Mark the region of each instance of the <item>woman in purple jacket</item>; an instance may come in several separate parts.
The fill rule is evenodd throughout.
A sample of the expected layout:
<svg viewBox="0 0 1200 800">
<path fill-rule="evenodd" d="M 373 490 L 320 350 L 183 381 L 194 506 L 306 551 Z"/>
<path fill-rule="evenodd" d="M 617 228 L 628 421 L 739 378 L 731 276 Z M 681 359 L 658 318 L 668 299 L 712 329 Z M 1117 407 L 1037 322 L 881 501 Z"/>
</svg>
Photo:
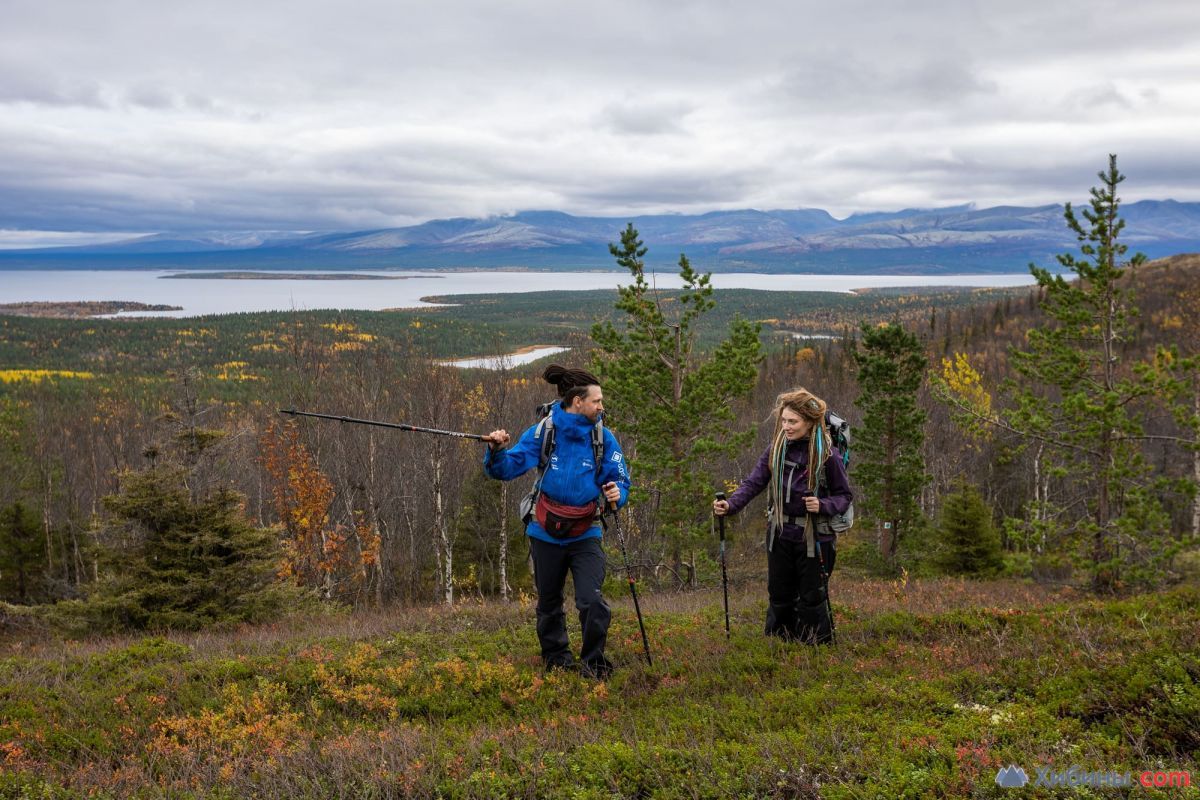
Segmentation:
<svg viewBox="0 0 1200 800">
<path fill-rule="evenodd" d="M 801 387 L 778 396 L 775 411 L 776 425 L 772 443 L 749 474 L 727 500 L 716 500 L 713 505 L 715 515 L 736 514 L 766 487 L 768 491 L 768 606 L 766 634 L 815 643 L 824 643 L 832 640 L 832 625 L 826 601 L 825 583 L 834 565 L 836 534 L 818 532 L 818 519 L 844 513 L 851 504 L 852 494 L 840 454 L 833 446 L 825 423 L 827 403 Z M 810 470 L 809 464 L 818 464 L 818 469 Z"/>
</svg>

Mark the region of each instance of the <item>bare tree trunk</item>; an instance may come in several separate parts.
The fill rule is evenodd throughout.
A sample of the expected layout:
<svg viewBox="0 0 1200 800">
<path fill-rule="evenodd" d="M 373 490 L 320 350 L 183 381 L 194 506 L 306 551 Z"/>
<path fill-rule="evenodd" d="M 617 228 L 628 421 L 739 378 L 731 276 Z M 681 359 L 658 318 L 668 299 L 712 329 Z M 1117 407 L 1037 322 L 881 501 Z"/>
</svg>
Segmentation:
<svg viewBox="0 0 1200 800">
<path fill-rule="evenodd" d="M 444 462 L 441 443 L 435 446 L 433 490 L 434 494 L 434 526 L 439 538 L 439 561 L 441 569 L 444 602 L 448 605 L 453 605 L 454 599 L 453 570 L 453 543 L 450 537 L 444 510 L 443 485 L 442 483 Z"/>
<path fill-rule="evenodd" d="M 332 598 L 333 594 L 333 579 L 332 574 L 329 570 L 325 570 L 323 585 L 323 597 L 327 600 Z M 327 553 L 329 545 L 328 538 L 324 525 L 322 525 L 320 532 L 322 546 L 321 547 L 321 554 Z"/>
<path fill-rule="evenodd" d="M 417 567 L 416 546 L 416 535 L 415 514 L 410 509 L 405 509 L 403 517 L 408 534 L 408 556 L 407 560 L 408 570 L 408 588 L 406 597 L 410 602 L 418 596 L 419 580 L 419 571 Z"/>
<path fill-rule="evenodd" d="M 54 568 L 51 511 L 53 488 L 53 477 L 48 465 L 44 465 L 43 472 L 43 497 L 42 520 L 46 551 L 47 573 L 51 573 Z"/>
<path fill-rule="evenodd" d="M 73 555 L 73 574 L 72 579 L 76 589 L 82 585 L 86 571 L 86 567 L 81 549 L 79 545 L 79 534 L 76 524 L 71 524 L 71 536 Z"/>
<path fill-rule="evenodd" d="M 507 482 L 501 482 L 500 493 L 499 534 L 499 551 L 498 568 L 499 588 L 502 600 L 506 602 L 510 601 L 511 589 L 508 581 L 507 570 L 507 549 L 509 545 L 506 521 L 507 509 Z"/>
<path fill-rule="evenodd" d="M 1045 449 L 1045 441 L 1040 443 L 1034 463 L 1035 487 L 1035 499 L 1037 503 L 1035 515 L 1035 520 L 1044 521 L 1049 517 L 1049 507 L 1050 472 L 1048 470 L 1043 476 L 1041 467 L 1043 454 Z M 1042 525 L 1040 529 L 1039 539 L 1036 545 L 1036 551 L 1040 556 L 1047 548 L 1047 539 L 1046 526 Z"/>
<path fill-rule="evenodd" d="M 366 511 L 371 529 L 377 539 L 376 543 L 374 560 L 375 586 L 375 601 L 378 606 L 382 606 L 384 598 L 384 581 L 385 571 L 383 567 L 383 562 L 385 550 L 384 532 L 378 516 L 375 495 L 377 441 L 373 430 L 368 431 L 368 473 L 366 483 L 366 495 L 365 499 Z"/>
</svg>

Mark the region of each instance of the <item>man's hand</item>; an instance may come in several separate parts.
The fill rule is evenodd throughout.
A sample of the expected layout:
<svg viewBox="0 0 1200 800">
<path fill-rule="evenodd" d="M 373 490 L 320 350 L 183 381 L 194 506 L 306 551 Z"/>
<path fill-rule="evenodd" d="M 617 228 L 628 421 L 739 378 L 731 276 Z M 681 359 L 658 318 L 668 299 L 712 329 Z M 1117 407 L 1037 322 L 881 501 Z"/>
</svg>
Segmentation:
<svg viewBox="0 0 1200 800">
<path fill-rule="evenodd" d="M 511 438 L 505 429 L 500 429 L 494 431 L 483 437 L 483 441 L 487 442 L 491 448 L 495 450 L 502 449 L 511 442 Z"/>
<path fill-rule="evenodd" d="M 620 490 L 618 486 L 615 482 L 608 482 L 603 487 L 603 493 L 605 498 L 609 503 L 614 505 L 620 501 Z"/>
</svg>

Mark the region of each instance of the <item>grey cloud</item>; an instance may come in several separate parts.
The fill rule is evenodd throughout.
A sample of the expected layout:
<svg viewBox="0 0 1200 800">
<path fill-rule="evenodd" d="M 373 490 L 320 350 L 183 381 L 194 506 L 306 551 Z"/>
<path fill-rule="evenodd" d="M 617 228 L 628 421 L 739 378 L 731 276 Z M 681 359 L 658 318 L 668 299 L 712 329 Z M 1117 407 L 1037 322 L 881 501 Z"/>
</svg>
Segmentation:
<svg viewBox="0 0 1200 800">
<path fill-rule="evenodd" d="M 179 100 L 171 91 L 159 86 L 141 86 L 131 89 L 126 96 L 126 101 L 133 105 L 154 110 L 172 109 L 181 106 Z"/>
<path fill-rule="evenodd" d="M 827 114 L 832 113 L 870 115 L 900 110 L 927 109 L 931 106 L 952 108 L 965 98 L 997 92 L 996 84 L 976 74 L 976 67 L 967 59 L 942 56 L 920 60 L 912 64 L 899 64 L 879 59 L 866 60 L 828 55 L 790 68 L 767 91 L 763 99 L 769 103 L 780 101 L 796 105 L 803 113 Z"/>
<path fill-rule="evenodd" d="M 23 103 L 56 107 L 63 106 L 83 106 L 99 108 L 107 105 L 100 85 L 94 81 L 66 76 L 55 76 L 10 62 L 0 61 L 0 104 L 11 103 Z"/>
<path fill-rule="evenodd" d="M 645 135 L 679 135 L 687 133 L 682 121 L 695 108 L 690 104 L 678 101 L 655 103 L 646 103 L 630 99 L 625 101 L 608 105 L 598 116 L 599 125 L 618 134 Z"/>
<path fill-rule="evenodd" d="M 1157 0 L 1132 5 L 1111 0 L 1015 0 L 1002 4 L 921 0 L 891 5 L 855 0 L 835 5 L 800 0 L 656 2 L 624 0 L 593 6 L 537 0 L 465 0 L 446 5 L 353 0 L 348 7 L 315 0 L 212 0 L 204 5 L 127 0 L 7 1 L 0 50 L 0 227 L 133 230 L 234 228 L 321 229 L 385 226 L 444 216 L 483 215 L 546 207 L 591 214 L 723 208 L 823 206 L 834 211 L 965 202 L 1030 204 L 1082 197 L 1108 151 L 1117 151 L 1130 177 L 1128 190 L 1197 200 L 1195 128 L 1200 106 L 1194 79 L 1200 7 Z"/>
<path fill-rule="evenodd" d="M 1108 83 L 1082 87 L 1069 93 L 1066 99 L 1066 103 L 1074 112 L 1086 112 L 1103 111 L 1108 109 L 1123 110 L 1132 110 L 1138 101 L 1122 92 L 1112 81 Z"/>
</svg>

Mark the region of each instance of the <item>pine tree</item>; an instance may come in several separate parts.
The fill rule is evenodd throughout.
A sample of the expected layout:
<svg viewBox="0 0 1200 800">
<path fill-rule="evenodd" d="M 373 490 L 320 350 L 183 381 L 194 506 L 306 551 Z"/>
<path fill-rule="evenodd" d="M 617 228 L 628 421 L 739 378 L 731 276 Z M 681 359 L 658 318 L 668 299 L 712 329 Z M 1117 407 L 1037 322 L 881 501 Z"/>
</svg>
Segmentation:
<svg viewBox="0 0 1200 800">
<path fill-rule="evenodd" d="M 918 406 L 917 397 L 926 369 L 926 359 L 918 338 L 893 322 L 875 327 L 863 323 L 861 344 L 854 353 L 861 396 L 854 402 L 865 414 L 855 445 L 856 462 L 853 470 L 856 493 L 861 493 L 860 508 L 879 523 L 879 551 L 890 563 L 894 563 L 899 544 L 905 532 L 920 516 L 918 498 L 928 479 L 922 453 L 926 415 Z"/>
<path fill-rule="evenodd" d="M 993 523 L 992 516 L 977 488 L 965 481 L 960 481 L 953 491 L 943 497 L 938 529 L 941 542 L 940 565 L 944 570 L 952 574 L 991 575 L 999 571 L 1003 564 L 998 534 Z"/>
<path fill-rule="evenodd" d="M 1166 405 L 1183 419 L 1189 412 L 1176 401 L 1184 394 L 1184 374 L 1195 369 L 1194 361 L 1179 358 L 1176 348 L 1159 346 L 1152 357 L 1132 362 L 1123 360 L 1137 336 L 1133 320 L 1138 312 L 1130 277 L 1146 259 L 1140 252 L 1125 261 L 1128 246 L 1118 240 L 1126 222 L 1119 216 L 1118 185 L 1126 178 L 1118 172 L 1116 155 L 1110 155 L 1108 170 L 1098 173 L 1102 185 L 1091 190 L 1090 208 L 1082 210 L 1082 222 L 1068 203 L 1064 219 L 1080 243 L 1080 258 L 1068 253 L 1057 256 L 1059 264 L 1078 278 L 1072 281 L 1031 264 L 1031 270 L 1044 294 L 1042 309 L 1052 322 L 1029 331 L 1027 349 L 1012 351 L 1013 365 L 1019 377 L 1015 387 L 1016 404 L 1005 423 L 1031 439 L 1045 441 L 1066 494 L 1048 516 L 1061 520 L 1065 537 L 1078 539 L 1096 591 L 1110 591 L 1129 581 L 1152 582 L 1163 574 L 1162 566 L 1187 543 L 1185 538 L 1172 537 L 1160 497 L 1177 486 L 1157 476 L 1141 450 L 1145 442 L 1156 439 L 1166 446 L 1195 446 L 1195 442 L 1145 434 L 1143 420 L 1149 407 Z M 1089 509 L 1086 516 L 1072 516 L 1065 510 L 1075 506 Z"/>
<path fill-rule="evenodd" d="M 621 246 L 610 245 L 610 252 L 634 279 L 633 285 L 620 287 L 616 308 L 626 314 L 623 332 L 608 321 L 594 325 L 591 334 L 599 349 L 594 365 L 602 380 L 612 425 L 632 440 L 630 464 L 634 480 L 634 503 L 652 499 L 678 573 L 683 567 L 694 582 L 694 566 L 684 563 L 683 553 L 693 548 L 708 531 L 714 479 L 707 461 L 717 454 L 731 454 L 748 445 L 754 431 L 735 431 L 732 402 L 747 395 L 754 385 L 762 356 L 758 325 L 737 317 L 731 324 L 729 335 L 710 355 L 697 352 L 695 342 L 699 318 L 716 306 L 709 273 L 697 273 L 683 254 L 678 261 L 683 290 L 668 298 L 651 289 L 646 280 L 643 257 L 647 251 L 631 223 L 621 234 Z"/>
</svg>

